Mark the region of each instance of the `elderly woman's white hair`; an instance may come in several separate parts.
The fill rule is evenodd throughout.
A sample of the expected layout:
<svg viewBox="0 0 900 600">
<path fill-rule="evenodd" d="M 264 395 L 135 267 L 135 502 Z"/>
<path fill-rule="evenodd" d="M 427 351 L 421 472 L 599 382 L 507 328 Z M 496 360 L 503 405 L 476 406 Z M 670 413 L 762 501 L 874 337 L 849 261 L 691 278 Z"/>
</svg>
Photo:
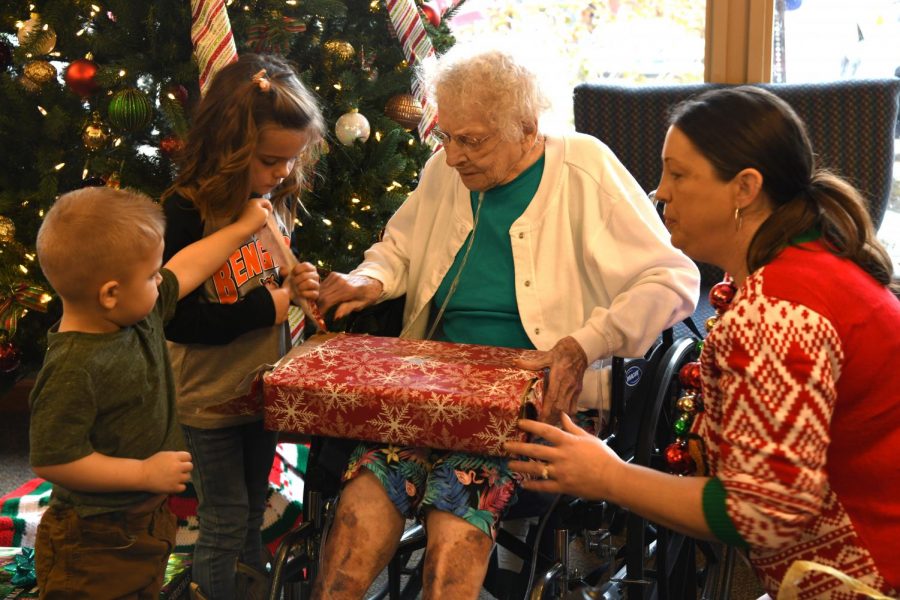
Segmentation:
<svg viewBox="0 0 900 600">
<path fill-rule="evenodd" d="M 430 99 L 440 107 L 441 103 L 466 110 L 480 113 L 488 124 L 494 127 L 505 140 L 520 141 L 524 135 L 523 124 L 530 124 L 537 121 L 542 113 L 551 106 L 551 102 L 542 89 L 536 72 L 510 51 L 496 46 L 483 46 L 475 44 L 458 44 L 439 57 L 432 56 L 421 63 L 416 72 Z"/>
</svg>

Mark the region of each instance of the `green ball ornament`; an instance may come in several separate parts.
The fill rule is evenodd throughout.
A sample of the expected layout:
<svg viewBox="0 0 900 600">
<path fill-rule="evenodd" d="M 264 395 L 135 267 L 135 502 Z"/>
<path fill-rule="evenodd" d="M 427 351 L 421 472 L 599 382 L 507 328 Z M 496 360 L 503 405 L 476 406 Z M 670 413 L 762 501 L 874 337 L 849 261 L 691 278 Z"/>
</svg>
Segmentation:
<svg viewBox="0 0 900 600">
<path fill-rule="evenodd" d="M 134 132 L 143 129 L 149 125 L 153 116 L 153 109 L 150 100 L 146 94 L 135 88 L 127 88 L 116 93 L 110 102 L 108 110 L 109 122 L 115 129 L 128 132 Z"/>
</svg>

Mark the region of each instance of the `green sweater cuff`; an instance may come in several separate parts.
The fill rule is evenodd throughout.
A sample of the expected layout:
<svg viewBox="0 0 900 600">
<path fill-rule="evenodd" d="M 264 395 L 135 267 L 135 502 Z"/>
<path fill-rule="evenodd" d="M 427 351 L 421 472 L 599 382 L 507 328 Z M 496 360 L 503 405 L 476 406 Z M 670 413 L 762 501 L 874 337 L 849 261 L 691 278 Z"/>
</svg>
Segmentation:
<svg viewBox="0 0 900 600">
<path fill-rule="evenodd" d="M 721 481 L 714 477 L 709 479 L 703 490 L 702 499 L 703 512 L 708 526 L 714 535 L 723 542 L 729 545 L 745 548 L 749 546 L 741 536 L 734 525 L 726 510 L 726 491 Z"/>
</svg>

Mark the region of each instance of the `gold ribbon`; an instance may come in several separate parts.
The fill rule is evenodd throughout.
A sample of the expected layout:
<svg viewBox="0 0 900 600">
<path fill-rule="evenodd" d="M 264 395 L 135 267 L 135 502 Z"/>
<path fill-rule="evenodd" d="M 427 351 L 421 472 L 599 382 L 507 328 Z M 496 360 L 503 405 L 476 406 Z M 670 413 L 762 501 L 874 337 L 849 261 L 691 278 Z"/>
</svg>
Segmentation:
<svg viewBox="0 0 900 600">
<path fill-rule="evenodd" d="M 9 285 L 8 294 L 0 300 L 0 320 L 3 328 L 7 331 L 10 338 L 14 336 L 17 326 L 18 319 L 29 309 L 46 312 L 47 308 L 46 304 L 51 297 L 41 287 L 24 283 Z"/>
<path fill-rule="evenodd" d="M 849 576 L 835 568 L 812 561 L 797 560 L 788 569 L 783 579 L 776 600 L 796 600 L 798 596 L 798 585 L 803 576 L 810 572 L 816 571 L 830 575 L 841 581 L 845 586 L 854 592 L 876 600 L 894 600 L 855 578 Z"/>
</svg>

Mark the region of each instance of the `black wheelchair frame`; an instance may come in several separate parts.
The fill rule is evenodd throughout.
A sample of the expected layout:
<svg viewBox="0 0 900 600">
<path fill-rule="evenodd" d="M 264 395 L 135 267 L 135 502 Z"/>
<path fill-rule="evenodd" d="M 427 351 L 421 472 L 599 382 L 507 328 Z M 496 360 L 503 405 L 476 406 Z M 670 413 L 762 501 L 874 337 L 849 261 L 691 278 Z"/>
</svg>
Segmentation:
<svg viewBox="0 0 900 600">
<path fill-rule="evenodd" d="M 500 528 L 496 543 L 524 561 L 529 577 L 503 577 L 493 552 L 484 587 L 498 599 L 601 598 L 655 599 L 728 598 L 732 555 L 717 544 L 694 540 L 652 523 L 620 506 L 570 497 L 521 491 L 519 500 L 504 519 L 541 516 L 524 541 Z M 665 469 L 664 449 L 673 440 L 674 405 L 681 393 L 678 373 L 683 365 L 697 358 L 700 335 L 693 323 L 686 320 L 694 334 L 676 339 L 670 328 L 643 358 L 614 358 L 612 367 L 611 412 L 603 438 L 623 459 L 656 469 Z M 356 441 L 312 437 L 303 497 L 303 522 L 283 538 L 272 561 L 270 600 L 310 597 L 324 542 L 336 507 L 342 472 Z M 387 582 L 369 600 L 403 600 L 417 597 L 422 585 L 421 570 L 426 537 L 423 525 L 416 523 L 405 531 L 388 569 Z M 399 334 L 402 298 L 353 315 L 342 329 L 358 333 Z M 602 558 L 602 566 L 582 575 L 571 568 L 568 545 L 578 536 L 584 537 L 586 549 Z"/>
</svg>

